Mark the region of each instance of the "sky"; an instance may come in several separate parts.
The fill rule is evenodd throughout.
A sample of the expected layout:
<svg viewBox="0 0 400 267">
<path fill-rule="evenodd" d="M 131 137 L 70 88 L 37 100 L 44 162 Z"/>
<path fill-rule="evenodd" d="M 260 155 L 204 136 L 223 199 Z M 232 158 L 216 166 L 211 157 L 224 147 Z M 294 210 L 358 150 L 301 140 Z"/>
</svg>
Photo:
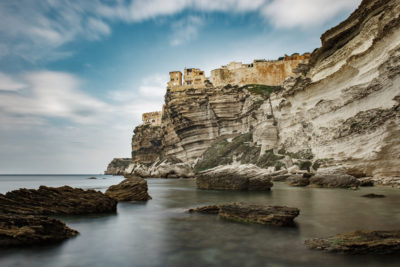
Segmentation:
<svg viewBox="0 0 400 267">
<path fill-rule="evenodd" d="M 360 4 L 359 0 L 138 0 L 0 0 L 0 174 L 102 174 L 113 157 L 130 157 L 130 146 L 133 129 L 141 123 L 141 113 L 161 110 L 170 71 L 192 67 L 204 69 L 207 75 L 214 69 L 233 61 L 249 63 L 256 59 L 276 59 L 285 54 L 311 52 L 320 46 L 320 35 L 346 18 Z"/>
</svg>

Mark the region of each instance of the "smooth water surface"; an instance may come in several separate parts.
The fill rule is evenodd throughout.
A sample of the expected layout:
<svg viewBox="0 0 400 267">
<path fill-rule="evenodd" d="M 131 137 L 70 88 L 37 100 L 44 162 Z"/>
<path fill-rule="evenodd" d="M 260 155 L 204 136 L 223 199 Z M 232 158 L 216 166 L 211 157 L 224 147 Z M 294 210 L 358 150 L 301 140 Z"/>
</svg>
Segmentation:
<svg viewBox="0 0 400 267">
<path fill-rule="evenodd" d="M 72 228 L 79 231 L 81 235 L 57 245 L 20 249 L 9 249 L 0 251 L 0 266 L 147 266 L 338 266 L 399 266 L 400 256 L 348 256 L 308 250 L 303 245 L 304 239 L 327 236 L 359 229 L 382 230 L 400 229 L 400 190 L 385 187 L 365 188 L 356 191 L 337 189 L 323 189 L 290 187 L 282 183 L 275 183 L 271 192 L 202 191 L 196 189 L 194 180 L 148 179 L 149 193 L 154 198 L 146 203 L 118 203 L 118 213 L 113 215 L 70 217 L 61 218 Z M 189 214 L 184 211 L 189 208 L 210 204 L 233 202 L 237 201 L 297 207 L 301 210 L 300 216 L 296 218 L 297 227 L 285 228 L 269 226 L 241 224 L 220 219 L 213 215 Z M 62 180 L 61 184 L 82 185 L 86 188 L 98 188 L 103 191 L 106 184 L 120 182 L 120 177 L 103 176 L 107 179 L 89 180 L 85 177 L 75 178 L 56 177 L 46 180 L 48 185 L 60 184 L 58 180 Z M 360 196 L 371 192 L 387 195 L 382 199 L 367 199 Z M 4 192 L 4 181 L 0 176 L 0 189 Z"/>
</svg>

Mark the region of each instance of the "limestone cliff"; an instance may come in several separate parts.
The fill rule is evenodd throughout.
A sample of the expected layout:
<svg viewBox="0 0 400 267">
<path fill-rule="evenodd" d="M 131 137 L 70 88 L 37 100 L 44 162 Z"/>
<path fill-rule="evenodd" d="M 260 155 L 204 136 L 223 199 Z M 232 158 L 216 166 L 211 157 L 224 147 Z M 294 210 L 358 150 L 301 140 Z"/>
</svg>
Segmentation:
<svg viewBox="0 0 400 267">
<path fill-rule="evenodd" d="M 215 86 L 209 83 L 205 87 L 180 90 L 167 90 L 160 128 L 138 128 L 132 140 L 132 156 L 137 165 L 129 167 L 128 172 L 132 172 L 140 164 L 150 166 L 154 172 L 160 162 L 176 162 L 202 170 L 216 164 L 250 163 L 267 168 L 289 168 L 293 163 L 304 169 L 315 170 L 322 165 L 342 166 L 346 172 L 358 176 L 393 177 L 400 176 L 400 61 L 400 0 L 364 0 L 356 11 L 345 21 L 321 36 L 322 46 L 312 53 L 308 64 L 301 64 L 293 71 L 294 75 L 286 79 L 281 86 L 273 86 L 248 84 L 243 86 L 233 85 Z"/>
</svg>

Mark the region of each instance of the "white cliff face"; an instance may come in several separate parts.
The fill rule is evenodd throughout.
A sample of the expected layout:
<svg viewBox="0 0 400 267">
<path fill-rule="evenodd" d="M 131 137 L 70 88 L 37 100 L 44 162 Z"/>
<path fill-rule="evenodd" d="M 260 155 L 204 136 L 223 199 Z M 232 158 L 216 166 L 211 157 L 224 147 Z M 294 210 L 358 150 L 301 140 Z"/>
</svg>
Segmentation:
<svg viewBox="0 0 400 267">
<path fill-rule="evenodd" d="M 322 38 L 327 47 L 320 48 L 311 58 L 311 68 L 303 79 L 308 78 L 310 82 L 305 86 L 288 86 L 283 94 L 276 96 L 274 102 L 279 129 L 280 144 L 293 151 L 310 148 L 317 158 L 332 158 L 357 173 L 370 176 L 400 176 L 400 135 L 400 112 L 399 108 L 400 92 L 400 0 L 392 1 L 364 1 L 360 8 L 346 21 L 326 33 Z M 337 48 L 334 43 L 348 39 Z"/>
<path fill-rule="evenodd" d="M 186 172 L 204 157 L 206 150 L 216 146 L 216 142 L 252 132 L 252 144 L 239 148 L 247 147 L 253 154 L 247 154 L 247 163 L 253 163 L 263 167 L 269 167 L 278 165 L 288 168 L 294 163 L 299 163 L 298 159 L 313 161 L 320 160 L 331 166 L 337 166 L 356 176 L 393 177 L 400 176 L 400 102 L 400 0 L 364 0 L 360 6 L 346 21 L 328 31 L 321 37 L 322 47 L 312 53 L 309 65 L 299 65 L 296 76 L 288 78 L 283 85 L 283 89 L 270 94 L 270 100 L 256 88 L 232 86 L 208 87 L 175 91 L 167 90 L 165 108 L 160 130 L 154 131 L 153 135 L 146 134 L 146 141 L 134 136 L 132 145 L 135 149 L 132 154 L 139 158 L 146 158 L 149 151 L 153 158 L 158 154 L 165 158 L 176 158 Z M 224 164 L 243 161 L 240 155 L 244 155 L 246 151 L 241 151 L 237 154 L 228 152 L 230 159 L 223 155 L 218 155 Z M 145 169 L 152 177 L 161 167 L 153 165 L 153 167 L 139 167 L 138 171 Z M 208 152 L 208 162 L 212 161 L 212 155 Z M 183 173 L 177 169 L 169 173 Z M 259 158 L 253 158 L 256 151 Z M 170 165 L 163 168 L 170 171 Z M 278 156 L 274 157 L 271 148 Z M 271 88 L 262 88 L 267 91 Z"/>
</svg>

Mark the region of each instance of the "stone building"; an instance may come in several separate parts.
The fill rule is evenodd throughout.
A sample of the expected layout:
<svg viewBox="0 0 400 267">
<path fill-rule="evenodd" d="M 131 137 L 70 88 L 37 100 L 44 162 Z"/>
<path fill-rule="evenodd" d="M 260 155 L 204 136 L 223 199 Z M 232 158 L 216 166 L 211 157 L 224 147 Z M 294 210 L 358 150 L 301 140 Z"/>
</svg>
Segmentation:
<svg viewBox="0 0 400 267">
<path fill-rule="evenodd" d="M 142 114 L 142 118 L 143 124 L 145 124 L 153 126 L 161 126 L 162 113 L 161 111 L 157 111 L 155 112 L 151 112 Z"/>
<path fill-rule="evenodd" d="M 262 84 L 274 86 L 281 85 L 286 78 L 294 74 L 293 71 L 299 64 L 308 62 L 310 54 L 306 53 L 302 55 L 296 53 L 290 56 L 286 55 L 279 60 L 255 60 L 250 64 L 243 64 L 240 62 L 232 62 L 225 66 L 211 71 L 210 81 L 215 86 L 223 86 L 229 84 L 242 86 L 248 84 Z"/>
<path fill-rule="evenodd" d="M 205 77 L 204 71 L 203 71 L 199 69 L 191 68 L 189 68 L 184 70 L 184 85 L 190 85 L 199 86 L 203 86 L 205 83 L 206 78 Z"/>
<path fill-rule="evenodd" d="M 168 87 L 182 86 L 182 73 L 179 71 L 173 71 L 169 73 L 170 75 L 170 81 L 168 83 Z"/>
</svg>

